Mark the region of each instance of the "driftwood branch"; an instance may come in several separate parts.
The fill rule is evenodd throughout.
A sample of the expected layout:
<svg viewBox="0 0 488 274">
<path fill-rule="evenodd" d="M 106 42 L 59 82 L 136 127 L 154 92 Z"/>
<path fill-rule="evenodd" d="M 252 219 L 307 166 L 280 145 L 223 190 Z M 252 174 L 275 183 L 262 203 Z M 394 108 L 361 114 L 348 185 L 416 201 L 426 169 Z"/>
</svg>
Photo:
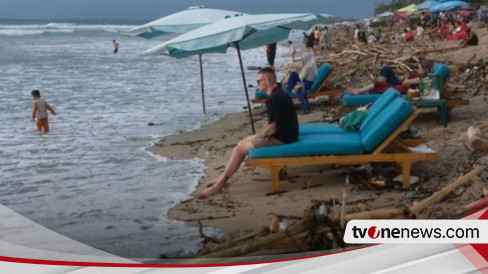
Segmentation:
<svg viewBox="0 0 488 274">
<path fill-rule="evenodd" d="M 281 231 L 273 234 L 268 235 L 252 241 L 252 242 L 233 247 L 220 251 L 210 253 L 203 256 L 200 258 L 214 258 L 237 257 L 242 256 L 261 249 L 279 242 L 283 240 L 298 234 L 308 231 L 309 227 L 309 224 L 304 222 L 298 222 L 289 226 L 285 231 Z"/>
<path fill-rule="evenodd" d="M 415 205 L 410 208 L 410 214 L 413 215 L 417 214 L 425 208 L 431 205 L 440 201 L 451 192 L 458 187 L 468 182 L 472 178 L 477 175 L 481 173 L 485 168 L 484 166 L 477 166 L 468 173 L 462 176 L 452 183 L 448 185 L 428 198 Z"/>
</svg>

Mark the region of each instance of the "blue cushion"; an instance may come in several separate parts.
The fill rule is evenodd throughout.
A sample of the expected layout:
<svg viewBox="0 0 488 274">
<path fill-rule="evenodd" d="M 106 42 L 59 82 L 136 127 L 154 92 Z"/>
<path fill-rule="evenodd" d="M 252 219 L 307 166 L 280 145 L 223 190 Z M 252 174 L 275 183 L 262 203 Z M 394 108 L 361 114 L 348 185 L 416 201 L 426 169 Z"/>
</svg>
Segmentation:
<svg viewBox="0 0 488 274">
<path fill-rule="evenodd" d="M 328 134 L 306 135 L 300 136 L 298 141 L 293 143 L 275 146 L 251 149 L 248 154 L 249 158 L 266 158 L 289 157 L 312 156 L 335 155 L 349 155 L 362 154 L 364 151 L 361 145 L 361 139 L 359 133 L 353 133 L 349 134 Z"/>
<path fill-rule="evenodd" d="M 400 124 L 412 113 L 412 105 L 406 100 L 400 97 L 395 99 L 385 108 L 372 119 L 364 129 L 360 132 L 361 136 L 361 141 L 364 149 L 369 152 L 372 151 L 397 129 Z"/>
<path fill-rule="evenodd" d="M 268 97 L 267 93 L 259 89 L 256 89 L 255 92 L 255 99 L 263 99 Z"/>
<path fill-rule="evenodd" d="M 360 131 L 364 130 L 364 128 L 368 126 L 371 121 L 385 108 L 389 105 L 392 101 L 400 96 L 400 94 L 397 90 L 393 88 L 388 88 L 384 93 L 380 95 L 376 101 L 374 101 L 372 105 L 368 109 L 366 118 L 363 120 L 360 126 Z"/>
<path fill-rule="evenodd" d="M 393 88 L 390 88 L 378 97 L 378 98 L 370 107 L 367 112 L 367 116 L 361 124 L 360 131 L 364 129 L 373 119 L 379 113 L 392 101 L 400 96 L 399 92 Z M 343 129 L 334 123 L 304 123 L 299 126 L 299 135 L 320 134 L 346 134 L 355 131 L 347 131 Z"/>
<path fill-rule="evenodd" d="M 328 63 L 323 63 L 318 70 L 317 75 L 315 78 L 315 79 L 309 92 L 315 92 L 326 78 L 328 76 L 332 69 L 330 64 Z"/>
<path fill-rule="evenodd" d="M 437 74 L 441 76 L 443 81 L 449 76 L 450 72 L 450 71 L 449 67 L 441 63 L 434 63 L 431 71 L 433 74 Z"/>
<path fill-rule="evenodd" d="M 367 104 L 373 102 L 380 97 L 381 94 L 371 94 L 351 95 L 348 91 L 344 91 L 342 98 L 342 102 L 344 107 L 354 107 Z"/>
<path fill-rule="evenodd" d="M 355 131 L 347 131 L 340 127 L 335 123 L 305 123 L 299 125 L 299 134 L 302 135 L 323 134 L 346 134 Z"/>
</svg>

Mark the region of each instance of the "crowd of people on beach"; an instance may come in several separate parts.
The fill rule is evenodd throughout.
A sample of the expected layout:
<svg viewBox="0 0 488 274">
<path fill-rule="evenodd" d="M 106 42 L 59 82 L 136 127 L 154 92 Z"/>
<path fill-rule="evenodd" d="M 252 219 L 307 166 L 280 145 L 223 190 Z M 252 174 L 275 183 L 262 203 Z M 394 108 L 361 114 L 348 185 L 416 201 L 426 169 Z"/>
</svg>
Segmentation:
<svg viewBox="0 0 488 274">
<path fill-rule="evenodd" d="M 328 26 L 319 27 L 321 26 L 315 26 L 313 30 L 309 33 L 303 32 L 303 43 L 305 52 L 312 52 L 316 55 L 317 54 L 323 53 L 326 49 L 330 48 L 330 40 L 329 38 L 330 34 Z"/>
<path fill-rule="evenodd" d="M 442 12 L 438 14 L 433 14 L 426 12 L 421 12 L 409 16 L 397 15 L 388 18 L 388 23 L 374 27 L 373 23 L 367 24 L 355 23 L 353 32 L 349 23 L 334 24 L 330 31 L 328 26 L 316 26 L 308 33 L 303 31 L 303 40 L 301 64 L 294 64 L 290 73 L 281 83 L 288 94 L 293 98 L 299 98 L 303 114 L 311 113 L 307 97 L 307 93 L 310 89 L 317 75 L 317 66 L 314 56 L 325 55 L 332 46 L 331 32 L 342 32 L 351 38 L 352 44 L 385 43 L 403 44 L 411 42 L 423 43 L 427 32 L 431 40 L 441 39 L 454 40 L 460 40 L 459 47 L 478 45 L 479 40 L 473 29 L 475 23 L 485 23 L 486 17 L 480 6 L 476 13 L 464 13 L 453 11 Z M 424 67 L 413 73 L 403 73 L 399 83 L 391 67 L 386 66 L 382 68 L 377 79 L 370 84 L 360 88 L 354 88 L 350 87 L 351 95 L 355 95 L 370 92 L 380 93 L 390 87 L 396 87 L 404 94 L 409 87 L 416 87 L 419 78 L 416 72 L 421 71 L 420 76 L 430 72 L 430 66 Z M 274 69 L 274 60 L 276 53 L 276 43 L 267 46 L 266 50 L 268 65 Z M 292 41 L 288 41 L 289 52 L 292 62 L 296 62 L 297 47 Z M 387 36 L 381 29 L 390 24 L 390 32 Z M 393 30 L 393 26 L 402 31 L 397 33 Z"/>
</svg>

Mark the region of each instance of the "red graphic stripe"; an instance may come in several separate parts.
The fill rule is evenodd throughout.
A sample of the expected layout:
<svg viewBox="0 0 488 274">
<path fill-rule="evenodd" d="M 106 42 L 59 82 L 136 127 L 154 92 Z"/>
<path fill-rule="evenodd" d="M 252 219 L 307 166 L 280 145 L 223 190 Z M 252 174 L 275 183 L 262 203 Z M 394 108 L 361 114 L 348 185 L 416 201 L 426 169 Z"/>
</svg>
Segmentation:
<svg viewBox="0 0 488 274">
<path fill-rule="evenodd" d="M 11 257 L 5 256 L 0 256 L 0 261 L 29 264 L 52 265 L 72 266 L 95 267 L 113 267 L 136 268 L 182 268 L 205 267 L 237 266 L 242 265 L 250 265 L 291 261 L 313 258 L 348 252 L 351 251 L 363 249 L 374 245 L 347 250 L 325 254 L 296 258 L 287 259 L 270 261 L 254 262 L 235 263 L 221 264 L 154 264 L 132 263 L 112 263 L 90 262 L 63 261 L 35 259 Z"/>
</svg>

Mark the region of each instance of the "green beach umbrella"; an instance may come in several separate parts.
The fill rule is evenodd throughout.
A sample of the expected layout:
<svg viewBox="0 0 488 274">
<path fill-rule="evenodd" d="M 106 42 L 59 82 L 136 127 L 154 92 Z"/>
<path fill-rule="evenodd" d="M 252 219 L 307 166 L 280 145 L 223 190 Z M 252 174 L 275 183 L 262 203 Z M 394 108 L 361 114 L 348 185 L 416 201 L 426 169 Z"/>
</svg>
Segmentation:
<svg viewBox="0 0 488 274">
<path fill-rule="evenodd" d="M 198 6 L 194 7 L 190 7 L 187 9 L 158 19 L 147 23 L 124 32 L 121 33 L 128 36 L 136 36 L 151 39 L 160 36 L 173 33 L 184 33 L 198 28 L 213 22 L 227 18 L 245 15 L 244 14 L 236 11 L 213 9 L 206 8 L 202 6 Z M 204 92 L 203 71 L 201 55 L 199 56 L 201 80 L 202 106 L 204 114 L 206 113 Z"/>
<path fill-rule="evenodd" d="M 209 53 L 225 53 L 229 47 L 233 47 L 237 50 L 251 124 L 253 133 L 255 132 L 250 103 L 240 50 L 251 49 L 287 39 L 292 29 L 300 29 L 307 30 L 313 27 L 315 24 L 328 22 L 332 17 L 316 14 L 262 14 L 260 15 L 246 15 L 220 20 L 184 34 L 145 51 L 141 54 L 144 56 L 167 55 L 178 58 L 182 58 L 194 55 Z"/>
</svg>

